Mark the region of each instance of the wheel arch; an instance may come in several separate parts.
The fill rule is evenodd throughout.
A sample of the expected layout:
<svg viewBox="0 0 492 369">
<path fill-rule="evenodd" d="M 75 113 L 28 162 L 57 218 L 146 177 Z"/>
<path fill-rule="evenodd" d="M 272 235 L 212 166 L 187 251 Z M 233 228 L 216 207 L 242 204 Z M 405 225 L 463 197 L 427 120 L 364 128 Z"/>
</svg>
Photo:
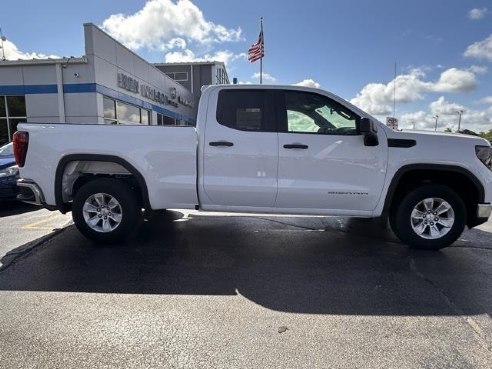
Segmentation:
<svg viewBox="0 0 492 369">
<path fill-rule="evenodd" d="M 140 194 L 144 207 L 149 209 L 151 208 L 148 193 L 148 188 L 145 180 L 141 173 L 131 164 L 127 161 L 118 156 L 97 154 L 70 154 L 61 158 L 57 166 L 55 174 L 55 181 L 54 188 L 55 200 L 57 209 L 63 213 L 65 213 L 70 210 L 70 204 L 63 199 L 63 176 L 68 165 L 73 162 L 84 162 L 111 163 L 119 166 L 125 170 L 130 175 L 134 178 Z M 111 175 L 115 173 L 107 173 Z"/>
<path fill-rule="evenodd" d="M 383 215 L 386 219 L 390 213 L 393 205 L 412 188 L 422 183 L 429 182 L 437 183 L 445 185 L 457 192 L 463 199 L 465 203 L 467 212 L 467 226 L 471 228 L 477 224 L 476 204 L 484 202 L 485 194 L 485 190 L 482 184 L 476 176 L 468 170 L 459 166 L 432 164 L 416 164 L 405 166 L 399 169 L 395 174 L 388 188 L 383 209 Z"/>
</svg>

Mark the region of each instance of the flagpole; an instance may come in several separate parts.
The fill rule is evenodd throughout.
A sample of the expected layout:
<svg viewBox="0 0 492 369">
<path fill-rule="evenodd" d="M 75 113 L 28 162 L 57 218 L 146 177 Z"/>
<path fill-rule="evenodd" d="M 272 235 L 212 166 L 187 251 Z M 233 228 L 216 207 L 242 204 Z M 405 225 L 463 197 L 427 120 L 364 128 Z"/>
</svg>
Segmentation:
<svg viewBox="0 0 492 369">
<path fill-rule="evenodd" d="M 264 47 L 264 42 L 263 25 L 263 17 L 260 17 L 260 32 L 262 36 L 262 43 L 263 43 L 262 47 Z M 263 60 L 263 54 L 262 57 L 260 59 L 260 85 L 262 84 L 262 80 Z"/>
</svg>

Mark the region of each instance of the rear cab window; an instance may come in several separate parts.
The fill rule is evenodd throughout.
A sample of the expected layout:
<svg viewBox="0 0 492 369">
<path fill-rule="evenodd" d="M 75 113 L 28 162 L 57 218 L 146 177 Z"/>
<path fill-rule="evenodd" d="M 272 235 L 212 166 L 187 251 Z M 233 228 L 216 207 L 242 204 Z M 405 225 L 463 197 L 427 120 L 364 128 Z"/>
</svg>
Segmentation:
<svg viewBox="0 0 492 369">
<path fill-rule="evenodd" d="M 234 129 L 243 131 L 270 132 L 276 132 L 276 127 L 274 113 L 275 100 L 273 91 L 266 90 L 246 89 L 242 90 L 234 89 L 224 89 L 219 92 L 216 119 L 219 124 Z"/>
</svg>

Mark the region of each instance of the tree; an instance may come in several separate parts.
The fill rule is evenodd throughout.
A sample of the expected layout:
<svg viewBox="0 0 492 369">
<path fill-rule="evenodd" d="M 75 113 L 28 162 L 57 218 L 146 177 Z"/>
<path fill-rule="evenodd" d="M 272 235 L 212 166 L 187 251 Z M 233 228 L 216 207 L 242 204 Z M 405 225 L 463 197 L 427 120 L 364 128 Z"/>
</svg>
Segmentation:
<svg viewBox="0 0 492 369">
<path fill-rule="evenodd" d="M 480 136 L 492 142 L 492 129 L 491 129 L 486 133 L 481 133 Z"/>
<path fill-rule="evenodd" d="M 465 134 L 468 135 L 478 136 L 480 135 L 475 132 L 467 129 L 463 129 L 465 130 L 461 130 L 459 133 Z"/>
</svg>

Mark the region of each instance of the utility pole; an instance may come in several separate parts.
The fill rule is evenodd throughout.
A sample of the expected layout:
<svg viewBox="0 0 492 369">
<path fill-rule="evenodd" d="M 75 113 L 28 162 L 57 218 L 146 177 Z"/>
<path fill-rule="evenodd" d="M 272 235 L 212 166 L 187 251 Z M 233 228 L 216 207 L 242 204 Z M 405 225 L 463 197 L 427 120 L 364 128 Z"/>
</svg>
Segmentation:
<svg viewBox="0 0 492 369">
<path fill-rule="evenodd" d="M 436 115 L 432 117 L 435 118 L 435 131 L 437 131 L 437 127 L 439 115 L 436 114 Z"/>
<path fill-rule="evenodd" d="M 460 133 L 460 128 L 462 115 L 464 112 L 464 110 L 460 110 L 456 112 L 459 114 L 458 130 L 458 133 Z"/>
</svg>

